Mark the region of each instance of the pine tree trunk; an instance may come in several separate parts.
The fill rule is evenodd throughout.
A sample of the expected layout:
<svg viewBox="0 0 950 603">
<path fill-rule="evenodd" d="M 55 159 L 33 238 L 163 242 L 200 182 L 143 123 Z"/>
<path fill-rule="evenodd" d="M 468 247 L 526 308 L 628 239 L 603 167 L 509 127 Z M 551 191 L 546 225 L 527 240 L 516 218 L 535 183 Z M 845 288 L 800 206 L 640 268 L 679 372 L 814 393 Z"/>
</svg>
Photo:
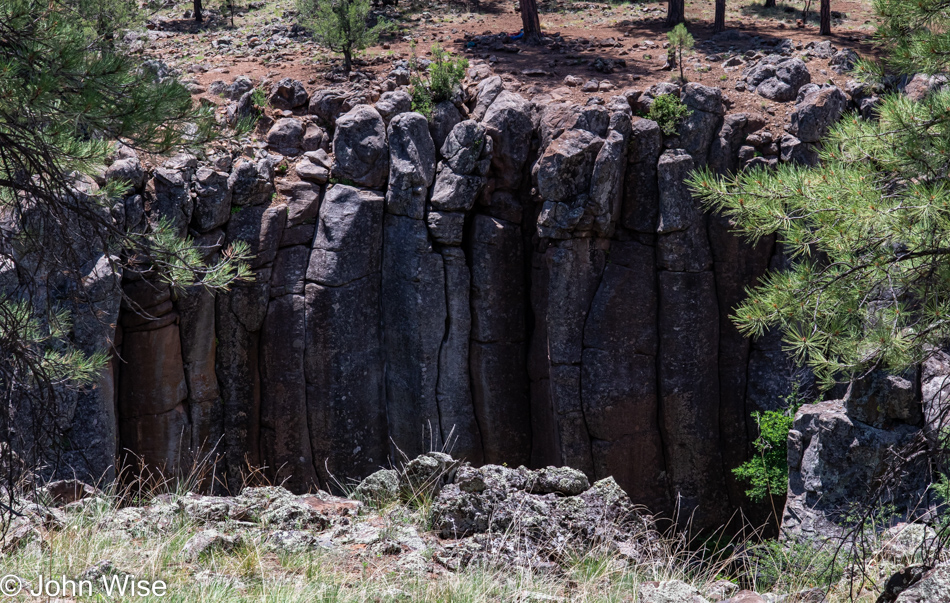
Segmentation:
<svg viewBox="0 0 950 603">
<path fill-rule="evenodd" d="M 714 33 L 724 32 L 725 26 L 725 20 L 726 0 L 715 0 L 715 7 Z"/>
<path fill-rule="evenodd" d="M 831 19 L 830 0 L 821 0 L 820 5 L 820 35 L 831 35 Z"/>
<path fill-rule="evenodd" d="M 765 0 L 764 7 L 767 8 L 775 8 L 776 6 L 776 0 Z"/>
<path fill-rule="evenodd" d="M 199 23 L 203 22 L 202 9 L 202 0 L 193 0 L 194 12 L 195 21 Z"/>
<path fill-rule="evenodd" d="M 345 46 L 342 50 L 344 61 L 344 73 L 348 75 L 350 73 L 352 66 L 352 54 L 350 48 Z"/>
<path fill-rule="evenodd" d="M 536 0 L 519 0 L 524 34 L 524 39 L 526 43 L 533 44 L 539 44 L 541 37 L 541 31 L 537 4 Z"/>
<path fill-rule="evenodd" d="M 668 0 L 668 13 L 666 21 L 666 26 L 674 26 L 685 21 L 685 0 Z"/>
</svg>

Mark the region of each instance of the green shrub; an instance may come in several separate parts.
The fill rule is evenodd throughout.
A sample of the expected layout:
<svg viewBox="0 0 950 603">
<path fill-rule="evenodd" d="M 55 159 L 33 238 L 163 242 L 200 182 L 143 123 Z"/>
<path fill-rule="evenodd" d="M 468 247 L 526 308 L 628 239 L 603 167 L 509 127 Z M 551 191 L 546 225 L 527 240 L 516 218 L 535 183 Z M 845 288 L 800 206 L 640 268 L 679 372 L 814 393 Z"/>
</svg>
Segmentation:
<svg viewBox="0 0 950 603">
<path fill-rule="evenodd" d="M 756 454 L 753 458 L 733 470 L 734 476 L 750 485 L 750 489 L 746 491 L 746 495 L 755 502 L 760 502 L 770 495 L 782 495 L 786 493 L 788 484 L 787 447 L 788 432 L 791 428 L 798 405 L 794 404 L 786 410 L 755 412 L 751 414 L 758 427 L 760 434 L 753 443 Z"/>
<path fill-rule="evenodd" d="M 665 135 L 674 135 L 683 119 L 688 115 L 689 110 L 683 102 L 676 96 L 672 94 L 663 94 L 656 97 L 651 105 L 647 114 L 647 118 L 657 122 Z"/>
<path fill-rule="evenodd" d="M 748 569 L 755 583 L 747 585 L 760 592 L 772 591 L 785 592 L 807 589 L 835 583 L 842 578 L 845 565 L 843 556 L 836 555 L 834 545 L 818 546 L 814 543 L 798 542 L 781 542 L 772 540 L 753 547 L 748 558 L 751 565 Z"/>
<path fill-rule="evenodd" d="M 376 25 L 369 27 L 367 23 L 371 9 L 370 0 L 296 0 L 300 24 L 310 30 L 315 40 L 335 52 L 342 53 L 344 60 L 344 72 L 349 73 L 351 69 L 353 52 L 360 51 L 373 44 L 378 40 L 379 35 L 390 28 L 390 24 L 383 19 L 379 19 Z"/>
<path fill-rule="evenodd" d="M 432 60 L 427 69 L 423 71 L 414 57 L 411 62 L 412 74 L 410 80 L 410 94 L 412 98 L 412 109 L 428 117 L 431 116 L 433 107 L 438 103 L 450 99 L 464 77 L 469 62 L 463 57 L 456 57 L 437 44 L 431 47 Z"/>
<path fill-rule="evenodd" d="M 258 87 L 253 90 L 251 97 L 251 100 L 255 108 L 260 109 L 266 108 L 267 104 L 267 94 L 262 87 Z"/>
</svg>

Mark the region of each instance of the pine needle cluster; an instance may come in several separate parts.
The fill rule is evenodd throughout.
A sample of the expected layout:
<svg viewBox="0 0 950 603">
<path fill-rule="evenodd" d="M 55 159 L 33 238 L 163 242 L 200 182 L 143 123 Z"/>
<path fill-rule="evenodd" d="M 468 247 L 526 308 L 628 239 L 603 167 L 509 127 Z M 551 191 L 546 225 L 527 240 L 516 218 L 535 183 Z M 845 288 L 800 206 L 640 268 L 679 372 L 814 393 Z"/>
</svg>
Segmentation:
<svg viewBox="0 0 950 603">
<path fill-rule="evenodd" d="M 77 345 L 73 326 L 75 310 L 95 311 L 95 301 L 85 296 L 83 276 L 90 273 L 89 258 L 102 257 L 114 275 L 132 267 L 179 288 L 197 284 L 219 290 L 249 275 L 247 246 L 235 246 L 223 251 L 220 261 L 206 266 L 201 251 L 162 222 L 131 233 L 111 218 L 114 206 L 128 193 L 129 183 L 113 182 L 100 188 L 90 184 L 106 163 L 116 140 L 141 151 L 164 153 L 183 146 L 199 146 L 222 135 L 210 111 L 195 107 L 187 89 L 174 78 L 158 78 L 116 44 L 118 17 L 102 18 L 102 12 L 116 4 L 111 0 L 95 11 L 90 3 L 67 0 L 0 0 L 0 276 L 0 409 L 0 440 L 13 442 L 14 416 L 33 413 L 39 421 L 56 426 L 62 420 L 56 416 L 59 400 L 96 382 L 108 359 L 108 350 L 91 351 Z M 42 446 L 57 440 L 51 433 L 36 444 Z"/>
<path fill-rule="evenodd" d="M 820 151 L 820 168 L 781 164 L 775 169 L 755 169 L 721 179 L 707 170 L 694 173 L 689 185 L 708 207 L 729 216 L 738 232 L 754 241 L 775 235 L 792 264 L 788 270 L 770 272 L 734 311 L 733 320 L 745 335 L 760 336 L 772 328 L 781 330 L 786 350 L 798 361 L 811 367 L 825 386 L 880 366 L 898 372 L 922 359 L 933 347 L 945 344 L 950 336 L 950 165 L 950 92 L 942 89 L 917 102 L 897 93 L 882 100 L 877 120 L 865 120 L 854 114 L 847 115 L 831 130 Z M 898 50 L 894 65 L 901 68 L 935 69 L 948 60 L 935 61 L 933 51 L 945 34 L 893 33 L 914 20 L 890 16 L 894 5 L 911 3 L 890 0 L 878 3 L 887 20 L 881 34 Z M 865 73 L 882 67 L 865 65 Z M 948 8 L 943 4 L 941 16 L 945 20 Z"/>
</svg>

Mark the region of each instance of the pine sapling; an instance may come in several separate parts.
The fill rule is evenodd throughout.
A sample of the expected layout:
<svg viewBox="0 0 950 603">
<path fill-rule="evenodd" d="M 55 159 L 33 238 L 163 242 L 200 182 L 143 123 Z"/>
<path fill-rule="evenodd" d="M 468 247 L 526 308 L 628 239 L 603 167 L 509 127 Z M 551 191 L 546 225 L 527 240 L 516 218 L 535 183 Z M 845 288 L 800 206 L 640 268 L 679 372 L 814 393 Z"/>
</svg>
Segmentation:
<svg viewBox="0 0 950 603">
<path fill-rule="evenodd" d="M 693 37 L 687 30 L 684 24 L 680 23 L 673 28 L 668 34 L 668 40 L 673 51 L 675 52 L 680 72 L 680 82 L 686 82 L 683 67 L 683 51 L 693 48 L 695 41 Z"/>
</svg>

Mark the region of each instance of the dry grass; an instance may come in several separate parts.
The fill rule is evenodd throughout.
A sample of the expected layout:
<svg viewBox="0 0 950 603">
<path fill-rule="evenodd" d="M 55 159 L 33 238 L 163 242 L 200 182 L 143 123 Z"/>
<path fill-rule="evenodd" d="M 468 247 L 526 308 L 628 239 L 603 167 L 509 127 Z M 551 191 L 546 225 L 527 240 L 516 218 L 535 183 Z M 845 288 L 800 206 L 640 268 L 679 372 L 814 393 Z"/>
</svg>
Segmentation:
<svg viewBox="0 0 950 603">
<path fill-rule="evenodd" d="M 0 557 L 0 576 L 13 574 L 32 584 L 39 575 L 80 578 L 91 568 L 106 561 L 120 574 L 129 573 L 143 579 L 162 580 L 169 586 L 166 596 L 134 597 L 138 600 L 197 602 L 266 601 L 368 602 L 373 601 L 466 602 L 559 600 L 596 603 L 634 602 L 641 582 L 676 579 L 690 583 L 702 592 L 718 580 L 727 578 L 764 591 L 793 592 L 819 585 L 827 556 L 816 555 L 809 550 L 787 549 L 777 544 L 763 546 L 733 541 L 715 547 L 710 539 L 702 546 L 679 535 L 662 540 L 657 552 L 634 563 L 607 549 L 561 554 L 560 571 L 540 571 L 497 564 L 450 572 L 431 562 L 417 569 L 399 566 L 398 556 L 371 554 L 345 547 L 294 554 L 279 554 L 269 551 L 260 532 L 248 531 L 240 544 L 231 550 L 213 550 L 194 560 L 185 560 L 180 552 L 190 537 L 203 527 L 179 511 L 163 529 L 109 528 L 120 509 L 121 498 L 114 495 L 91 499 L 69 506 L 59 527 L 43 531 L 41 537 Z M 427 520 L 424 508 L 412 508 L 397 503 L 372 511 L 358 520 L 386 526 L 384 532 L 406 525 L 423 526 Z M 831 603 L 848 600 L 844 579 L 828 599 Z M 857 601 L 874 601 L 874 590 L 855 591 Z M 872 559 L 869 570 L 877 576 L 891 572 Z M 161 501 L 173 501 L 178 493 L 164 492 Z M 77 600 L 119 600 L 95 595 Z M 422 558 L 431 559 L 432 550 L 423 551 Z M 248 529 L 235 523 L 234 532 Z M 24 596 L 11 600 L 34 600 Z"/>
</svg>

